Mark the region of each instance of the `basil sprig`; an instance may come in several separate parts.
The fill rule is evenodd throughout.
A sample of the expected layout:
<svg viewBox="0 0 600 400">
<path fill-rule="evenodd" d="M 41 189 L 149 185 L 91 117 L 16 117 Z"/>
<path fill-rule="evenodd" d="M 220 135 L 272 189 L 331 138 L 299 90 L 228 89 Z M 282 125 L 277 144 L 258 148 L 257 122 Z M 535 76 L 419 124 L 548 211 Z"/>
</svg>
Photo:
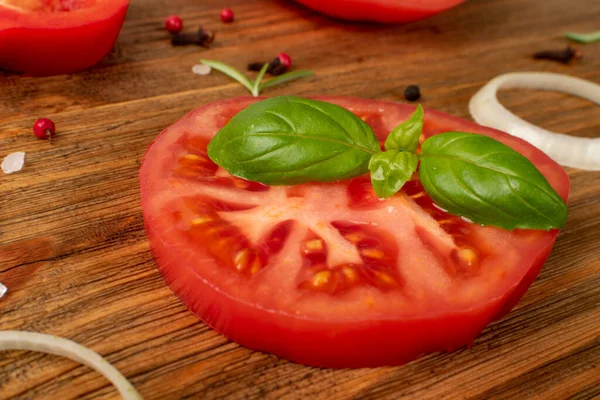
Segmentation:
<svg viewBox="0 0 600 400">
<path fill-rule="evenodd" d="M 395 128 L 388 136 L 385 142 L 385 152 L 376 155 L 372 157 L 369 164 L 369 168 L 371 172 L 371 179 L 373 187 L 377 195 L 381 198 L 387 198 L 392 196 L 399 191 L 404 184 L 411 179 L 413 173 L 417 171 L 418 163 L 418 158 L 415 153 L 419 144 L 419 139 L 424 125 L 423 121 L 424 111 L 421 105 L 418 105 L 416 110 L 410 118 Z"/>
<path fill-rule="evenodd" d="M 238 177 L 271 185 L 287 185 L 314 181 L 331 182 L 362 175 L 370 170 L 373 188 L 379 197 L 388 198 L 398 192 L 417 170 L 425 191 L 441 207 L 456 215 L 464 216 L 476 223 L 510 229 L 549 229 L 563 227 L 567 218 L 567 205 L 537 169 L 527 158 L 505 145 L 487 136 L 461 132 L 448 132 L 430 137 L 421 144 L 421 154 L 417 153 L 423 126 L 424 110 L 419 106 L 410 118 L 392 131 L 388 137 L 383 152 L 371 128 L 353 113 L 341 107 L 325 102 L 295 97 L 276 97 L 252 104 L 232 118 L 216 135 L 208 146 L 208 155 L 217 164 Z"/>
</svg>

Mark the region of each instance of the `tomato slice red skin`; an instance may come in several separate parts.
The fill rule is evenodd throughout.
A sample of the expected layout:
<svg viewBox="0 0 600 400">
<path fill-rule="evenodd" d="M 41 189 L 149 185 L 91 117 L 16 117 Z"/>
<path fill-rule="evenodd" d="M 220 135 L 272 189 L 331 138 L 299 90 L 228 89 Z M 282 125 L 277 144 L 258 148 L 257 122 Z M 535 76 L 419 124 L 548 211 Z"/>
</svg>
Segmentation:
<svg viewBox="0 0 600 400">
<path fill-rule="evenodd" d="M 560 231 L 556 230 L 553 232 L 554 237 L 546 249 L 541 250 L 527 273 L 506 299 L 502 307 L 493 319 L 495 321 L 502 319 L 505 316 L 514 308 L 525 294 L 537 277 L 540 271 L 551 252 L 554 243 L 559 232 Z"/>
<path fill-rule="evenodd" d="M 340 19 L 358 21 L 370 21 L 382 23 L 404 23 L 426 18 L 432 16 L 464 2 L 466 0 L 435 0 L 427 2 L 411 0 L 330 0 L 326 1 L 320 0 L 295 0 L 308 7 L 325 14 Z"/>
<path fill-rule="evenodd" d="M 0 5 L 0 68 L 10 71 L 35 76 L 47 76 L 71 73 L 84 70 L 96 64 L 111 51 L 122 27 L 129 4 L 129 0 L 100 0 L 91 7 L 66 12 L 54 13 L 31 11 L 19 11 Z"/>
<path fill-rule="evenodd" d="M 149 149 L 140 173 L 145 224 L 152 250 L 160 271 L 169 287 L 188 307 L 209 325 L 232 340 L 253 349 L 269 352 L 298 363 L 322 367 L 371 367 L 403 364 L 425 353 L 454 350 L 471 344 L 490 321 L 500 319 L 515 306 L 535 279 L 548 256 L 559 230 L 545 233 L 545 245 L 529 257 L 522 276 L 499 296 L 490 298 L 470 308 L 454 312 L 431 312 L 425 316 L 401 319 L 387 318 L 364 318 L 351 321 L 302 317 L 261 307 L 258 302 L 242 301 L 207 279 L 197 270 L 173 258 L 173 250 L 163 236 L 166 222 L 163 217 L 149 212 L 148 197 L 155 184 L 149 171 L 153 163 L 154 143 Z M 563 170 L 540 151 L 517 138 L 436 111 L 426 110 L 425 130 L 440 132 L 458 125 L 468 131 L 489 134 L 510 146 L 521 145 L 527 151 L 523 153 L 536 163 L 563 199 L 567 200 L 570 182 Z M 341 105 L 355 105 L 354 111 L 360 111 L 362 105 L 369 105 L 365 100 L 334 97 L 320 97 L 319 100 L 334 102 Z M 216 104 L 227 112 L 229 104 L 256 101 L 242 98 L 229 100 Z M 384 102 L 372 101 L 376 108 L 392 107 L 407 107 Z M 209 256 L 205 249 L 198 248 L 194 256 L 202 260 Z M 194 119 L 215 104 L 191 112 L 189 117 Z M 359 201 L 361 207 L 367 203 Z"/>
</svg>

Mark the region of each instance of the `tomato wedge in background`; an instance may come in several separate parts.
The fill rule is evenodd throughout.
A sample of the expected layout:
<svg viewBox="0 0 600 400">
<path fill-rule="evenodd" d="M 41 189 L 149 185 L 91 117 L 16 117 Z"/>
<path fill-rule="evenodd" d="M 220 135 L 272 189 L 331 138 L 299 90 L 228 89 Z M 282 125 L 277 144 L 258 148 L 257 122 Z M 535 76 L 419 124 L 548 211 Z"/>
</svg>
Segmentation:
<svg viewBox="0 0 600 400">
<path fill-rule="evenodd" d="M 0 0 L 0 68 L 11 71 L 41 76 L 64 74 L 83 70 L 94 65 L 110 52 L 121 29 L 129 4 L 129 0 Z"/>
<path fill-rule="evenodd" d="M 471 343 L 489 322 L 502 317 L 518 302 L 539 272 L 559 231 L 507 230 L 476 225 L 437 208 L 414 177 L 397 195 L 382 201 L 375 196 L 368 175 L 335 183 L 270 187 L 231 176 L 207 158 L 206 144 L 234 115 L 257 99 L 239 98 L 214 103 L 195 110 L 160 134 L 149 148 L 140 171 L 142 202 L 145 224 L 155 259 L 168 285 L 186 306 L 213 328 L 242 345 L 272 353 L 296 362 L 323 367 L 366 367 L 401 364 L 428 352 L 450 351 Z M 454 130 L 489 135 L 527 156 L 566 201 L 570 182 L 562 168 L 536 148 L 516 137 L 429 109 L 425 112 L 424 137 Z M 415 107 L 388 102 L 338 97 L 317 98 L 347 108 L 368 123 L 382 143 L 391 130 L 410 116 Z"/>
<path fill-rule="evenodd" d="M 329 0 L 325 1 L 321 0 L 295 0 L 308 7 L 333 17 L 346 20 L 367 21 L 371 21 L 385 23 L 396 23 L 409 22 L 432 16 L 446 10 L 459 4 L 467 0 Z"/>
</svg>

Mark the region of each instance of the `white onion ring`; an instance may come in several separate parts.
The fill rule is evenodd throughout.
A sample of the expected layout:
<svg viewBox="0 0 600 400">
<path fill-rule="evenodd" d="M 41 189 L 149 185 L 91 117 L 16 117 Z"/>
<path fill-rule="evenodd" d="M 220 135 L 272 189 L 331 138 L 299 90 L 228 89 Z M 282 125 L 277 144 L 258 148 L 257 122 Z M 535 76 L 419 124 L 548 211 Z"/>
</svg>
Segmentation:
<svg viewBox="0 0 600 400">
<path fill-rule="evenodd" d="M 98 354 L 91 350 L 70 340 L 50 335 L 23 331 L 0 331 L 0 351 L 5 350 L 22 350 L 42 352 L 65 357 L 83 364 L 94 369 L 108 379 L 117 389 L 124 400 L 142 400 L 141 396 L 136 390 L 119 371 Z"/>
<path fill-rule="evenodd" d="M 600 138 L 580 138 L 550 131 L 537 126 L 522 119 L 515 115 L 500 104 L 497 98 L 497 92 L 500 88 L 504 89 L 515 88 L 528 88 L 559 91 L 581 97 L 600 105 L 600 86 L 589 81 L 561 74 L 538 72 L 525 72 L 523 73 L 511 73 L 500 75 L 490 81 L 471 98 L 469 105 L 469 109 L 472 116 L 477 123 L 498 129 L 523 139 L 540 149 L 561 165 L 588 170 L 600 170 Z"/>
</svg>

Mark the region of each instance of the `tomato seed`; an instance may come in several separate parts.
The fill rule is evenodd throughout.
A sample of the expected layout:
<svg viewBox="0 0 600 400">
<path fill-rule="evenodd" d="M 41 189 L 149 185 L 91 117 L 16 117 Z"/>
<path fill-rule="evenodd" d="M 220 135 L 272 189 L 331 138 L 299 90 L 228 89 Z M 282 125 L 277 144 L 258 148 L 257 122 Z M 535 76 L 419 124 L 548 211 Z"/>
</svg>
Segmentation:
<svg viewBox="0 0 600 400">
<path fill-rule="evenodd" d="M 477 257 L 478 258 L 477 254 L 474 250 L 470 248 L 465 247 L 458 250 L 457 254 L 460 259 L 469 266 L 470 266 L 474 265 L 477 261 Z"/>
<path fill-rule="evenodd" d="M 304 242 L 305 252 L 310 252 L 323 251 L 324 247 L 323 241 L 320 239 L 312 239 L 314 240 L 309 240 Z"/>
<path fill-rule="evenodd" d="M 249 259 L 249 251 L 247 248 L 237 252 L 233 259 L 235 268 L 239 271 L 245 269 L 248 263 Z"/>
<path fill-rule="evenodd" d="M 364 257 L 374 259 L 383 259 L 384 255 L 385 255 L 383 251 L 376 249 L 363 249 L 362 248 L 361 253 Z"/>
<path fill-rule="evenodd" d="M 198 160 L 202 160 L 204 158 L 194 154 L 188 154 L 184 156 L 183 159 L 190 160 L 194 160 L 194 161 Z"/>
<path fill-rule="evenodd" d="M 357 232 L 352 232 L 345 235 L 344 234 L 344 238 L 352 243 L 358 243 L 366 239 L 366 237 L 363 233 Z"/>
<path fill-rule="evenodd" d="M 257 257 L 255 257 L 251 267 L 250 270 L 250 274 L 253 275 L 260 271 L 263 267 L 263 266 L 259 258 Z"/>
<path fill-rule="evenodd" d="M 355 283 L 358 279 L 358 275 L 354 268 L 352 267 L 346 266 L 341 269 L 341 271 L 346 280 L 350 283 Z"/>
<path fill-rule="evenodd" d="M 398 284 L 397 280 L 394 277 L 387 273 L 382 271 L 373 270 L 372 272 L 376 279 L 379 284 L 385 286 L 383 287 L 388 287 L 397 286 Z"/>
<path fill-rule="evenodd" d="M 329 281 L 331 277 L 331 272 L 327 270 L 326 271 L 322 271 L 316 274 L 315 275 L 312 280 L 312 283 L 314 287 L 321 287 L 327 284 Z"/>
<path fill-rule="evenodd" d="M 213 221 L 213 219 L 209 217 L 205 216 L 207 217 L 198 217 L 194 218 L 191 222 L 191 224 L 195 226 L 202 225 L 209 222 Z"/>
</svg>

